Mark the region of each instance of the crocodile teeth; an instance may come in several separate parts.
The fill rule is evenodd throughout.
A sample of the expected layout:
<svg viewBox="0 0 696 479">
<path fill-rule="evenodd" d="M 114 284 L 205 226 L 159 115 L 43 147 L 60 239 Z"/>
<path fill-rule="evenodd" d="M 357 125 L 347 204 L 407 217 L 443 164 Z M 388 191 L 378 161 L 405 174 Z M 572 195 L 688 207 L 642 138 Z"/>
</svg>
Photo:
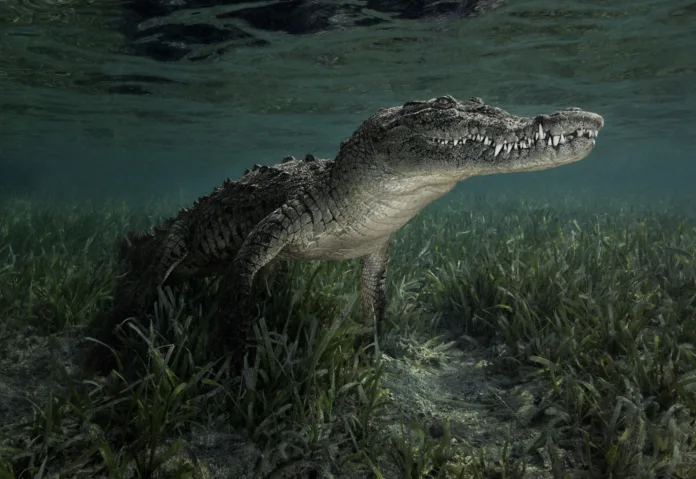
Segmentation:
<svg viewBox="0 0 696 479">
<path fill-rule="evenodd" d="M 503 150 L 508 154 L 512 151 L 532 148 L 536 141 L 541 141 L 546 143 L 546 145 L 556 147 L 560 144 L 564 144 L 580 137 L 592 139 L 593 143 L 598 133 L 598 130 L 578 129 L 571 134 L 567 134 L 552 135 L 550 131 L 544 131 L 542 126 L 538 124 L 538 130 L 534 132 L 533 137 L 523 137 L 511 142 L 503 141 L 496 143 L 490 137 L 480 134 L 470 134 L 463 138 L 451 139 L 446 139 L 434 137 L 429 138 L 434 144 L 452 146 L 464 145 L 470 140 L 481 143 L 485 146 L 492 146 L 494 149 L 494 156 L 497 157 Z M 255 165 L 255 170 L 261 167 Z"/>
</svg>

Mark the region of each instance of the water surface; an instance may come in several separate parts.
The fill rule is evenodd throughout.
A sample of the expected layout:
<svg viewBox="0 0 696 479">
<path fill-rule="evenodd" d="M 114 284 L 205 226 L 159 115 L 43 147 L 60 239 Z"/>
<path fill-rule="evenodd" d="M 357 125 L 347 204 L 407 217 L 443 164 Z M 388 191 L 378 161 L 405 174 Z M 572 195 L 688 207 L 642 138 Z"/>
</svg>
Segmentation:
<svg viewBox="0 0 696 479">
<path fill-rule="evenodd" d="M 584 162 L 549 171 L 471 180 L 459 188 L 509 194 L 555 190 L 570 194 L 588 192 L 618 196 L 678 196 L 690 194 L 696 174 L 694 131 L 696 116 L 696 2 L 675 0 L 573 1 L 546 0 L 495 2 L 473 14 L 464 3 L 423 2 L 431 9 L 404 16 L 371 8 L 380 2 L 350 1 L 352 17 L 337 14 L 317 26 L 310 15 L 270 21 L 267 13 L 280 4 L 231 2 L 207 7 L 158 9 L 155 0 L 140 3 L 75 0 L 11 0 L 0 4 L 0 173 L 5 190 L 70 198 L 119 198 L 133 200 L 160 195 L 188 196 L 206 192 L 227 177 L 236 177 L 254 163 L 275 164 L 286 154 L 331 156 L 360 123 L 380 107 L 447 94 L 463 98 L 477 96 L 517 114 L 545 113 L 570 105 L 601 113 L 607 122 L 594 153 Z"/>
</svg>

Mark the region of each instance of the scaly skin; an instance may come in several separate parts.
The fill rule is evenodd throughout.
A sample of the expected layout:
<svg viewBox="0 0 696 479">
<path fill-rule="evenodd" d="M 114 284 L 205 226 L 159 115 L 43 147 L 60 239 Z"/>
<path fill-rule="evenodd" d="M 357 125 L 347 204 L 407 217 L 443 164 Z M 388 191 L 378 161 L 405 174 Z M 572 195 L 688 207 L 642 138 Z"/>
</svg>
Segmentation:
<svg viewBox="0 0 696 479">
<path fill-rule="evenodd" d="M 109 344 L 113 339 L 113 328 L 127 316 L 141 314 L 155 302 L 157 287 L 197 277 L 225 274 L 225 284 L 238 298 L 225 332 L 234 347 L 243 346 L 253 313 L 250 299 L 255 278 L 261 270 L 286 260 L 340 260 L 362 257 L 362 291 L 361 310 L 368 324 L 373 324 L 377 333 L 386 308 L 386 277 L 391 235 L 431 202 L 448 192 L 461 180 L 479 175 L 546 169 L 580 160 L 594 148 L 596 132 L 604 125 L 601 116 L 574 108 L 532 118 L 516 117 L 477 98 L 462 102 L 446 96 L 381 110 L 366 121 L 341 147 L 335 159 L 317 160 L 309 155 L 303 162 L 288 158 L 273 167 L 256 167 L 237 180 L 229 181 L 151 232 L 131 234 L 122 247 L 121 256 L 131 269 L 117 292 L 113 315 L 105 324 L 100 338 Z"/>
</svg>

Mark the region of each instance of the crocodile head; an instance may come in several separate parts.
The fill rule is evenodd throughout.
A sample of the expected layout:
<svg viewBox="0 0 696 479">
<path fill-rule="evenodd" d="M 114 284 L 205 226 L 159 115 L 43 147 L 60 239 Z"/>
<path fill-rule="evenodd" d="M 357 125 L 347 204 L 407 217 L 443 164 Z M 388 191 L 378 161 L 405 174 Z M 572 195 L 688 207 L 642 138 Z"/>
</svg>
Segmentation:
<svg viewBox="0 0 696 479">
<path fill-rule="evenodd" d="M 547 115 L 532 117 L 515 116 L 499 108 L 485 104 L 479 97 L 460 102 L 449 95 L 426 101 L 411 101 L 402 106 L 381 110 L 365 122 L 356 134 L 374 157 L 389 171 L 443 180 L 456 181 L 472 176 L 498 173 L 541 170 L 577 161 L 587 156 L 594 147 L 598 130 L 603 126 L 602 116 L 575 108 L 569 108 Z"/>
</svg>

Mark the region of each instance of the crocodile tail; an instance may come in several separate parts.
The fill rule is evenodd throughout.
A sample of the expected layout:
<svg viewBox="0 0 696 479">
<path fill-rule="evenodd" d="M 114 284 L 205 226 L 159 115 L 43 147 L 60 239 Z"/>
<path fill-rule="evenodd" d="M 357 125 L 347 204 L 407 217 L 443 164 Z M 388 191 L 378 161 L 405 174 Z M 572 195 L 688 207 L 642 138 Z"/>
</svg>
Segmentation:
<svg viewBox="0 0 696 479">
<path fill-rule="evenodd" d="M 100 342 L 115 348 L 118 343 L 115 331 L 119 324 L 131 317 L 137 317 L 143 314 L 156 299 L 157 286 L 161 280 L 158 266 L 161 262 L 163 243 L 171 231 L 175 219 L 169 219 L 160 226 L 148 231 L 131 232 L 124 236 L 117 247 L 117 258 L 126 271 L 120 276 L 114 290 L 113 303 L 110 311 L 102 313 L 93 323 L 94 336 Z M 100 345 L 94 345 L 87 355 L 85 362 L 85 369 L 106 373 L 116 365 L 110 348 Z"/>
<path fill-rule="evenodd" d="M 91 324 L 92 335 L 100 344 L 93 344 L 85 357 L 84 368 L 89 371 L 108 374 L 110 370 L 116 367 L 116 361 L 111 348 L 120 349 L 116 331 L 117 327 L 129 318 L 141 316 L 146 310 L 148 305 L 154 303 L 156 290 L 149 275 L 144 275 L 130 271 L 120 277 L 114 290 L 112 306 L 108 311 L 104 311 L 96 317 Z"/>
<path fill-rule="evenodd" d="M 101 312 L 93 321 L 91 325 L 91 334 L 100 344 L 92 344 L 85 357 L 83 366 L 87 371 L 100 373 L 106 375 L 109 371 L 117 366 L 116 361 L 111 348 L 119 349 L 116 328 L 125 320 L 134 315 L 130 314 L 133 304 L 132 289 L 127 280 L 128 274 L 126 278 L 122 278 L 116 288 L 112 309 Z"/>
</svg>

